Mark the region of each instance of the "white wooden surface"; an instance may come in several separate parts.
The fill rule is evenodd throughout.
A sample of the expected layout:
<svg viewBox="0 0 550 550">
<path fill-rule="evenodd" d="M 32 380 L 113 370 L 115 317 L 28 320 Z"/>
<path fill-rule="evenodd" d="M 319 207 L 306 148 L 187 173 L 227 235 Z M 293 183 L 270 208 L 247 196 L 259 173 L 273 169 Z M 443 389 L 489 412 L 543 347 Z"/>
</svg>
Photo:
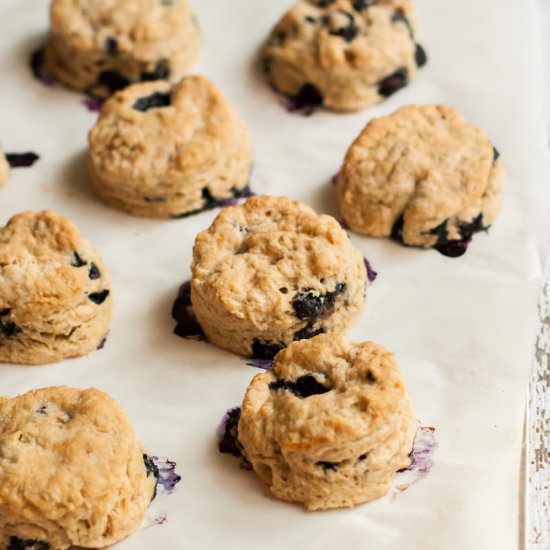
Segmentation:
<svg viewBox="0 0 550 550">
<path fill-rule="evenodd" d="M 550 253 L 547 259 L 545 274 L 545 283 L 539 301 L 539 316 L 540 322 L 536 336 L 535 353 L 530 383 L 530 391 L 529 408 L 527 416 L 527 451 L 526 456 L 527 482 L 525 494 L 525 502 L 527 509 L 525 517 L 525 550 L 550 550 Z M 544 69 L 546 80 L 546 115 L 548 144 L 550 148 L 550 0 L 539 0 L 541 9 L 541 28 L 545 52 Z"/>
</svg>

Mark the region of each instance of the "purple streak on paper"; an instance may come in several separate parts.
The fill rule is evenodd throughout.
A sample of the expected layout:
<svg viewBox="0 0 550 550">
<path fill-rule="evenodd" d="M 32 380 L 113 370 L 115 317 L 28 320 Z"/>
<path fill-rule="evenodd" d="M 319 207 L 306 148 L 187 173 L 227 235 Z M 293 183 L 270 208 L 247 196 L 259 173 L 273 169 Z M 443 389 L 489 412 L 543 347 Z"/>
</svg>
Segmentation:
<svg viewBox="0 0 550 550">
<path fill-rule="evenodd" d="M 247 185 L 246 187 L 239 191 L 237 191 L 233 197 L 224 201 L 221 201 L 219 204 L 220 207 L 235 206 L 239 204 L 239 199 L 244 199 L 249 198 L 257 195 L 249 188 L 251 187 Z"/>
<path fill-rule="evenodd" d="M 243 357 L 247 365 L 257 368 L 267 370 L 271 370 L 273 367 L 273 360 L 269 359 L 253 358 Z"/>
<path fill-rule="evenodd" d="M 82 104 L 85 105 L 88 110 L 95 113 L 99 112 L 105 103 L 105 99 L 89 96 L 82 100 Z"/>
<path fill-rule="evenodd" d="M 33 152 L 26 152 L 24 153 L 6 153 L 5 156 L 7 161 L 11 168 L 31 167 L 40 158 L 39 155 Z"/>
<path fill-rule="evenodd" d="M 365 256 L 364 258 L 364 263 L 367 271 L 367 275 L 368 281 L 371 285 L 377 278 L 378 274 L 373 268 L 369 261 Z"/>
<path fill-rule="evenodd" d="M 337 185 L 338 178 L 340 174 L 340 172 L 336 172 L 331 178 L 331 180 L 330 180 L 332 185 Z"/>
<path fill-rule="evenodd" d="M 100 342 L 97 347 L 96 350 L 97 351 L 102 350 L 104 347 L 106 343 L 107 339 L 107 334 Z"/>
<path fill-rule="evenodd" d="M 173 333 L 182 338 L 200 341 L 208 341 L 194 314 L 191 302 L 191 285 L 190 281 L 186 281 L 180 286 L 176 300 L 174 302 L 172 310 L 172 317 L 176 322 L 176 326 Z"/>
<path fill-rule="evenodd" d="M 159 472 L 158 483 L 157 487 L 161 486 L 163 494 L 171 494 L 174 490 L 176 486 L 181 480 L 181 476 L 176 471 L 176 462 L 172 461 L 165 457 L 152 456 L 151 458 L 157 467 Z"/>
</svg>

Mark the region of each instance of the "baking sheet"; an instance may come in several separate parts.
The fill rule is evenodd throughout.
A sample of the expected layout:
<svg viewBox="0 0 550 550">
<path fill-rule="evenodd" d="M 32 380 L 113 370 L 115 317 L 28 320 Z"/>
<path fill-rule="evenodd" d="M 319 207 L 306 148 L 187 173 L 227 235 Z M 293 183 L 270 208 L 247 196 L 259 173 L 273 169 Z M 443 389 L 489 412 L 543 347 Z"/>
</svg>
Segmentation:
<svg viewBox="0 0 550 550">
<path fill-rule="evenodd" d="M 372 339 L 396 352 L 422 424 L 435 427 L 438 446 L 431 472 L 407 490 L 351 510 L 310 514 L 295 505 L 275 501 L 252 473 L 239 470 L 236 461 L 217 452 L 215 429 L 226 409 L 240 403 L 247 384 L 258 371 L 239 358 L 204 343 L 180 339 L 172 334 L 171 306 L 181 282 L 188 279 L 193 237 L 212 222 L 216 211 L 183 220 L 155 221 L 133 218 L 101 204 L 88 185 L 84 159 L 87 132 L 97 117 L 82 104 L 83 96 L 57 87 L 47 87 L 33 79 L 27 68 L 28 55 L 43 42 L 47 26 L 47 0 L 0 0 L 0 141 L 7 152 L 35 151 L 42 158 L 31 168 L 14 170 L 7 186 L 0 191 L 0 223 L 21 210 L 51 208 L 71 218 L 102 253 L 113 274 L 114 316 L 106 347 L 90 356 L 45 367 L 2 366 L 1 393 L 11 395 L 47 385 L 95 386 L 110 393 L 125 407 L 138 433 L 152 453 L 174 459 L 183 479 L 173 492 L 160 499 L 142 530 L 117 546 L 122 549 L 171 548 L 279 549 L 290 546 L 305 549 L 353 548 L 446 550 L 487 548 L 512 549 L 518 546 L 518 491 L 521 433 L 543 252 L 548 233 L 549 189 L 542 112 L 542 90 L 535 1 L 528 0 L 418 0 L 421 41 L 431 60 L 412 85 L 378 107 L 351 116 L 319 112 L 308 118 L 286 113 L 258 73 L 256 51 L 274 22 L 292 2 L 279 0 L 194 0 L 194 5 L 203 34 L 201 59 L 194 69 L 217 82 L 251 127 L 255 149 L 255 169 L 251 184 L 255 193 L 286 194 L 306 202 L 321 212 L 337 215 L 330 178 L 338 169 L 348 146 L 371 117 L 386 114 L 407 103 L 445 102 L 461 110 L 468 120 L 485 128 L 501 152 L 506 171 L 503 212 L 488 236 L 479 235 L 464 258 L 448 259 L 433 251 L 409 250 L 391 242 L 352 235 L 353 243 L 366 255 L 380 275 L 369 291 L 367 308 L 349 336 L 357 340 Z"/>
</svg>

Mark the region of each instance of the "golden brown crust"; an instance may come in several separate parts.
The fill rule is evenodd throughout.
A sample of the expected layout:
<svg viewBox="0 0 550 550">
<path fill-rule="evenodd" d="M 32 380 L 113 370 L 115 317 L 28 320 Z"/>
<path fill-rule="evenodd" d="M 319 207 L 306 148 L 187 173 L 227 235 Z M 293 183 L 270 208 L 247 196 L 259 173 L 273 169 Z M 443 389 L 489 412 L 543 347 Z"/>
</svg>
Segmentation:
<svg viewBox="0 0 550 550">
<path fill-rule="evenodd" d="M 176 217 L 199 210 L 211 199 L 222 200 L 230 198 L 235 191 L 241 190 L 248 184 L 252 161 L 251 138 L 247 127 L 239 115 L 212 82 L 201 76 L 188 76 L 172 89 L 168 83 L 162 82 L 135 84 L 118 93 L 105 103 L 95 127 L 89 133 L 89 165 L 93 184 L 104 201 L 131 214 L 156 218 Z M 161 98 L 170 104 L 142 111 L 135 108 L 136 102 L 145 103 L 151 97 Z"/>
<path fill-rule="evenodd" d="M 255 377 L 247 390 L 238 427 L 239 441 L 244 448 L 244 454 L 258 474 L 279 499 L 302 502 L 310 510 L 351 506 L 383 495 L 388 491 L 397 470 L 408 466 L 417 424 L 408 392 L 402 380 L 393 354 L 372 342 L 356 344 L 347 340 L 340 334 L 330 334 L 294 343 L 276 355 L 273 370 Z M 308 394 L 307 389 L 315 386 L 318 393 Z"/>
<path fill-rule="evenodd" d="M 67 219 L 51 211 L 34 212 L 28 211 L 11 218 L 6 226 L 0 229 L 0 362 L 39 364 L 57 361 L 64 358 L 84 355 L 95 349 L 107 333 L 112 307 L 109 273 L 94 247 L 81 237 L 76 227 Z"/>
<path fill-rule="evenodd" d="M 47 542 L 52 549 L 63 549 L 73 545 L 91 548 L 102 548 L 126 537 L 138 527 L 154 492 L 155 480 L 152 474 L 148 477 L 143 458 L 143 449 L 121 407 L 111 397 L 96 389 L 80 390 L 67 387 L 52 387 L 32 391 L 15 398 L 0 397 L 0 541 L 13 537 Z"/>
<path fill-rule="evenodd" d="M 300 337 L 301 330 L 311 333 L 320 330 L 329 332 L 347 329 L 356 319 L 365 301 L 366 272 L 362 256 L 352 245 L 347 235 L 331 216 L 318 215 L 308 206 L 284 197 L 252 197 L 242 205 L 223 209 L 210 228 L 197 236 L 193 252 L 191 297 L 196 315 L 209 339 L 218 346 L 249 357 L 254 351 L 254 341 L 283 346 Z M 305 295 L 320 306 L 308 317 L 310 310 L 297 314 L 294 302 Z"/>
<path fill-rule="evenodd" d="M 491 142 L 480 128 L 466 123 L 460 113 L 445 105 L 411 105 L 400 109 L 391 115 L 372 120 L 353 143 L 347 153 L 337 181 L 337 190 L 342 216 L 351 229 L 364 234 L 381 237 L 390 236 L 395 225 L 402 218 L 401 238 L 405 244 L 427 247 L 434 246 L 438 240 L 436 229 L 446 222 L 446 236 L 448 240 L 461 239 L 460 227 L 472 223 L 481 215 L 484 227 L 492 224 L 500 210 L 501 166 Z"/>
</svg>

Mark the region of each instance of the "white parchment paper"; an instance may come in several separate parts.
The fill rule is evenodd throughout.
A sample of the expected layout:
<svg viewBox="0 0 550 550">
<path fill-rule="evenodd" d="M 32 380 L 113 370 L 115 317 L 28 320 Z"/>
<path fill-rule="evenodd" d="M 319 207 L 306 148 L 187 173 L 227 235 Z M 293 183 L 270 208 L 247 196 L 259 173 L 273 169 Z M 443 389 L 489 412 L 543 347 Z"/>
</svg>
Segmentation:
<svg viewBox="0 0 550 550">
<path fill-rule="evenodd" d="M 44 367 L 1 366 L 0 393 L 10 395 L 49 385 L 97 386 L 121 402 L 150 452 L 176 460 L 184 481 L 161 502 L 167 520 L 139 532 L 118 545 L 122 549 L 314 549 L 346 548 L 447 550 L 514 549 L 518 547 L 518 493 L 521 434 L 543 252 L 549 232 L 549 187 L 542 112 L 542 75 L 535 2 L 530 0 L 418 0 L 420 39 L 431 59 L 412 85 L 378 107 L 349 116 L 320 112 L 308 118 L 286 113 L 258 73 L 255 56 L 260 43 L 291 0 L 197 0 L 193 2 L 203 34 L 201 59 L 194 69 L 217 82 L 251 127 L 255 149 L 255 170 L 251 184 L 256 193 L 286 194 L 309 203 L 319 211 L 337 215 L 330 178 L 338 169 L 348 146 L 371 117 L 386 114 L 407 103 L 445 102 L 460 109 L 468 120 L 485 128 L 501 152 L 506 171 L 503 212 L 488 235 L 479 235 L 464 258 L 448 259 L 433 251 L 410 250 L 391 242 L 352 235 L 353 242 L 366 255 L 380 275 L 369 291 L 368 306 L 350 336 L 358 340 L 372 339 L 395 351 L 423 425 L 435 426 L 438 448 L 432 473 L 406 491 L 354 509 L 313 514 L 273 499 L 252 473 L 239 470 L 235 461 L 217 452 L 214 431 L 225 409 L 240 403 L 247 384 L 258 371 L 235 356 L 204 343 L 182 340 L 172 334 L 171 306 L 180 283 L 188 279 L 193 237 L 212 222 L 216 211 L 177 221 L 155 221 L 133 218 L 101 204 L 88 185 L 84 159 L 87 133 L 97 117 L 82 105 L 83 96 L 57 87 L 46 87 L 32 78 L 27 67 L 29 53 L 43 42 L 47 26 L 47 0 L 0 0 L 0 140 L 6 152 L 36 151 L 42 159 L 31 168 L 14 170 L 7 186 L 0 191 L 0 223 L 22 210 L 52 208 L 72 219 L 101 252 L 112 272 L 115 312 L 106 348 L 89 356 Z"/>
</svg>

